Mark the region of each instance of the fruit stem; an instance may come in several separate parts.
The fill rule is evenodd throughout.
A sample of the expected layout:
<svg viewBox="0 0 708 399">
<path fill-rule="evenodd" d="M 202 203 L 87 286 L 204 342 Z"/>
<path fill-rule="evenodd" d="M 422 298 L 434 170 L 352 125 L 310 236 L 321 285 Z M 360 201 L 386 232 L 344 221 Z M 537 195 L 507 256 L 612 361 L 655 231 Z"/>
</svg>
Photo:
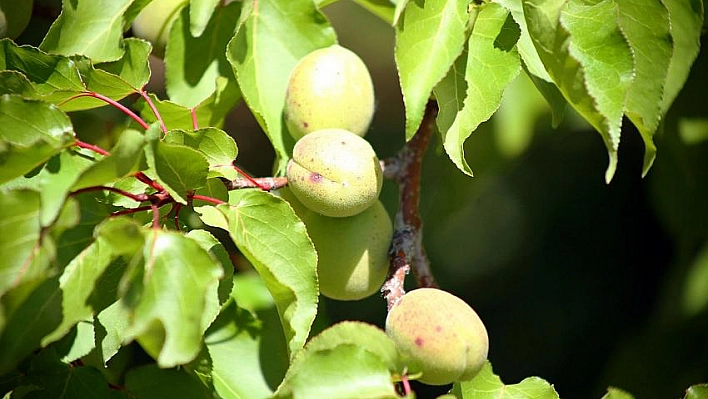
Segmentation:
<svg viewBox="0 0 708 399">
<path fill-rule="evenodd" d="M 404 281 L 408 271 L 412 270 L 417 282 L 417 287 L 438 287 L 430 269 L 429 262 L 422 243 L 422 221 L 419 214 L 421 166 L 426 150 L 434 129 L 438 107 L 436 102 L 432 100 L 427 103 L 422 123 L 414 136 L 395 156 L 384 161 L 384 177 L 395 181 L 399 187 L 399 208 L 394 219 L 394 232 L 390 252 L 390 263 L 389 276 L 383 285 L 381 290 L 386 300 L 389 311 L 405 293 L 404 286 Z"/>
<path fill-rule="evenodd" d="M 229 181 L 225 181 L 225 184 L 228 190 L 232 190 L 248 188 L 259 188 L 266 191 L 274 190 L 283 187 L 287 185 L 287 177 L 265 177 L 263 178 L 239 178 Z"/>
</svg>

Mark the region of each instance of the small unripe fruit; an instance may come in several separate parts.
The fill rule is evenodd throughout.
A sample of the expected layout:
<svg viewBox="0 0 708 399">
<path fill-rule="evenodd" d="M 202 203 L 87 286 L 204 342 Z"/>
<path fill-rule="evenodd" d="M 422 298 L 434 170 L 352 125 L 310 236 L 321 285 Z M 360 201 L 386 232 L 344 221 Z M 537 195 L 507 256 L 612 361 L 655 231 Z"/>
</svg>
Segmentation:
<svg viewBox="0 0 708 399">
<path fill-rule="evenodd" d="M 396 344 L 403 355 L 407 356 L 416 368 L 422 371 L 421 382 L 432 385 L 444 385 L 460 380 L 470 380 L 481 370 L 487 357 L 489 344 L 486 328 L 474 310 L 461 299 L 445 291 L 431 288 L 421 288 L 408 292 L 390 311 L 386 320 L 386 332 Z"/>
<path fill-rule="evenodd" d="M 0 38 L 6 38 L 15 39 L 25 30 L 31 18 L 33 6 L 33 0 L 0 0 Z"/>
<path fill-rule="evenodd" d="M 338 45 L 316 50 L 301 59 L 290 74 L 284 111 L 286 123 L 291 134 L 296 140 L 307 134 L 321 129 L 334 128 L 345 129 L 362 137 L 367 131 L 373 116 L 375 103 L 373 84 L 367 67 L 355 53 Z"/>
<path fill-rule="evenodd" d="M 188 0 L 154 0 L 143 8 L 137 17 L 133 21 L 132 28 L 134 35 L 152 43 L 153 47 L 153 53 L 158 56 L 163 57 L 165 46 L 168 40 L 170 29 L 173 21 L 177 18 L 182 7 L 187 4 Z"/>
<path fill-rule="evenodd" d="M 378 198 L 382 185 L 382 170 L 374 150 L 366 140 L 348 131 L 339 129 L 327 129 L 307 134 L 294 145 L 292 158 L 287 165 L 288 185 L 295 196 L 308 208 L 323 215 L 333 217 L 345 217 L 355 215 L 370 207 Z"/>
<path fill-rule="evenodd" d="M 389 262 L 388 254 L 393 230 L 389 215 L 381 202 L 377 201 L 368 209 L 354 216 L 343 218 L 331 218 L 311 212 L 305 214 L 304 220 L 308 233 L 314 244 L 318 255 L 318 271 L 320 291 L 324 296 L 339 300 L 357 300 L 370 296 L 379 290 L 387 275 Z"/>
</svg>

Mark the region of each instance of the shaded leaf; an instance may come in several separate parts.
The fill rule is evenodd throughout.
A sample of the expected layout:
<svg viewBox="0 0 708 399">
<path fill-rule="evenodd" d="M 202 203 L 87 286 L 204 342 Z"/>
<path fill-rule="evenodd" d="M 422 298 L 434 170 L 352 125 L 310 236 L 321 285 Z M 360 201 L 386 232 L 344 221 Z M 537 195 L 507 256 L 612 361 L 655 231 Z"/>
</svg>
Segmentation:
<svg viewBox="0 0 708 399">
<path fill-rule="evenodd" d="M 142 134 L 136 130 L 130 129 L 126 129 L 121 134 L 116 144 L 110 151 L 110 155 L 104 157 L 96 162 L 90 167 L 84 171 L 72 187 L 74 191 L 85 187 L 103 185 L 110 183 L 139 171 L 142 163 L 144 163 L 143 152 L 146 143 Z"/>
<path fill-rule="evenodd" d="M 467 21 L 467 3 L 454 0 L 428 0 L 424 2 L 413 1 L 408 3 L 402 18 L 396 26 L 396 38 L 395 55 L 406 112 L 406 140 L 412 138 L 421 123 L 425 107 L 433 88 L 446 74 L 454 62 L 462 52 L 465 40 L 465 28 Z"/>
<path fill-rule="evenodd" d="M 113 0 L 109 2 L 91 1 L 62 0 L 62 14 L 55 20 L 40 46 L 43 51 L 69 56 L 77 54 L 84 55 L 92 59 L 96 62 L 115 61 L 123 55 L 122 37 L 123 33 L 123 15 L 133 0 Z"/>
<path fill-rule="evenodd" d="M 235 2 L 227 5 L 217 7 L 200 37 L 193 37 L 190 30 L 189 15 L 194 12 L 193 7 L 183 8 L 178 18 L 174 21 L 170 30 L 169 44 L 166 49 L 165 56 L 166 71 L 165 75 L 167 92 L 171 101 L 186 107 L 194 107 L 209 97 L 216 90 L 216 77 L 233 78 L 233 72 L 225 57 L 227 43 L 232 38 L 239 19 L 241 4 Z"/>
<path fill-rule="evenodd" d="M 686 392 L 685 399 L 703 399 L 708 398 L 708 384 L 698 384 L 692 386 L 688 388 Z"/>
<path fill-rule="evenodd" d="M 147 173 L 163 186 L 176 201 L 186 205 L 188 193 L 205 185 L 209 166 L 206 157 L 198 151 L 183 145 L 169 144 L 159 140 L 152 140 L 145 149 L 146 157 L 150 169 Z"/>
<path fill-rule="evenodd" d="M 123 41 L 125 51 L 122 57 L 116 61 L 97 64 L 96 68 L 107 72 L 113 75 L 118 76 L 128 85 L 132 88 L 136 90 L 140 89 L 147 84 L 151 74 L 149 62 L 147 62 L 151 49 L 150 43 L 144 40 L 136 38 L 128 38 Z M 101 90 L 100 93 L 104 94 L 107 90 Z"/>
<path fill-rule="evenodd" d="M 226 304 L 213 324 L 207 331 L 205 335 L 205 343 L 211 359 L 211 375 L 215 390 L 224 399 L 253 397 L 258 398 L 264 398 L 273 394 L 266 376 L 277 365 L 287 364 L 287 353 L 284 359 L 277 356 L 273 346 L 264 346 L 262 340 L 263 330 L 269 327 L 255 318 L 247 311 L 238 307 L 233 300 Z M 233 359 L 240 359 L 236 363 Z"/>
<path fill-rule="evenodd" d="M 507 86 L 515 79 L 520 70 L 520 62 L 515 46 L 519 36 L 518 28 L 511 17 L 509 11 L 495 3 L 482 5 L 469 40 L 464 75 L 466 87 L 463 97 L 461 95 L 462 83 L 449 83 L 449 79 L 454 80 L 461 78 L 457 62 L 436 92 L 439 98 L 443 118 L 438 121 L 438 128 L 443 133 L 444 147 L 451 159 L 460 170 L 471 176 L 472 172 L 464 157 L 464 142 L 481 123 L 489 119 L 501 104 L 502 95 Z M 460 97 L 464 100 L 460 109 Z"/>
<path fill-rule="evenodd" d="M 627 392 L 617 388 L 612 387 L 608 387 L 608 392 L 604 395 L 603 395 L 602 399 L 635 399 L 632 395 Z"/>
<path fill-rule="evenodd" d="M 508 385 L 504 384 L 493 372 L 491 365 L 487 362 L 486 364 L 475 378 L 469 381 L 457 382 L 453 385 L 451 392 L 457 399 L 513 399 L 558 399 L 559 397 L 553 386 L 541 378 L 535 377 L 529 377 L 516 384 Z"/>
<path fill-rule="evenodd" d="M 358 4 L 383 20 L 390 25 L 394 25 L 395 5 L 391 1 L 387 0 L 353 0 Z"/>
<path fill-rule="evenodd" d="M 57 276 L 38 283 L 33 282 L 15 286 L 13 290 L 4 294 L 0 303 L 5 319 L 0 331 L 0 375 L 5 374 L 33 351 L 39 348 L 42 338 L 53 331 L 61 322 L 62 316 L 62 296 Z"/>
<path fill-rule="evenodd" d="M 284 200 L 262 191 L 246 189 L 229 192 L 229 205 L 205 206 L 196 209 L 206 224 L 226 230 L 239 249 L 253 265 L 263 279 L 275 301 L 292 357 L 304 344 L 317 311 L 318 294 L 316 268 L 316 254 L 312 243 L 307 235 L 304 224 L 297 217 L 292 209 Z"/>
<path fill-rule="evenodd" d="M 278 172 L 284 172 L 290 149 L 294 143 L 283 123 L 282 117 L 288 80 L 290 73 L 300 59 L 314 50 L 332 45 L 336 42 L 335 32 L 311 0 L 250 0 L 243 3 L 242 15 L 236 35 L 228 45 L 227 57 L 235 72 L 242 93 L 250 109 L 269 138 L 274 148 L 279 161 Z"/>
<path fill-rule="evenodd" d="M 233 162 L 236 158 L 238 151 L 236 144 L 232 137 L 222 130 L 217 128 L 204 128 L 193 132 L 185 131 L 170 131 L 166 137 L 165 142 L 184 145 L 196 149 L 205 156 L 209 164 L 209 177 L 224 177 L 230 180 L 235 179 L 238 175 L 233 166 Z"/>
<path fill-rule="evenodd" d="M 147 365 L 131 369 L 126 376 L 125 387 L 132 397 L 138 399 L 168 398 L 181 399 L 199 399 L 197 398 L 209 399 L 213 397 L 211 393 L 200 381 L 189 374 L 183 369 L 163 369 L 159 368 L 155 365 Z"/>
</svg>

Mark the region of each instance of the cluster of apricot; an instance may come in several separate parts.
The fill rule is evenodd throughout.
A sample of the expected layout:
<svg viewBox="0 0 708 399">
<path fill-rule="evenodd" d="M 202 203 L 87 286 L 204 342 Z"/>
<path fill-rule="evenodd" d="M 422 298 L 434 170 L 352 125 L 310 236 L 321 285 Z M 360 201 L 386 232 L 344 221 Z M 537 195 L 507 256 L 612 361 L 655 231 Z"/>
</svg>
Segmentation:
<svg viewBox="0 0 708 399">
<path fill-rule="evenodd" d="M 371 77 L 364 63 L 355 53 L 337 45 L 311 52 L 298 63 L 291 74 L 287 90 L 284 114 L 287 127 L 296 141 L 287 169 L 289 191 L 283 192 L 305 224 L 318 254 L 318 270 L 321 293 L 327 297 L 340 300 L 357 300 L 377 292 L 387 276 L 389 261 L 388 252 L 392 237 L 391 218 L 378 198 L 382 184 L 382 170 L 375 152 L 363 136 L 367 131 L 374 112 L 374 92 Z M 438 385 L 474 378 L 487 359 L 488 339 L 485 326 L 471 307 L 455 296 L 439 289 L 421 288 L 407 293 L 391 308 L 386 321 L 386 330 L 403 355 L 409 359 L 411 369 L 422 371 L 421 382 Z"/>
</svg>

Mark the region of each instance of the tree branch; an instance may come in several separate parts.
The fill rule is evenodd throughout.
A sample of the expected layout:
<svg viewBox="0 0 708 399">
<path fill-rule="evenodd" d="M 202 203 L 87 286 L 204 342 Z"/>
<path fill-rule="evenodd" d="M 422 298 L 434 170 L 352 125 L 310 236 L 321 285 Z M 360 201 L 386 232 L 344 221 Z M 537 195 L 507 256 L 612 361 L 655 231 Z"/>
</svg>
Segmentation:
<svg viewBox="0 0 708 399">
<path fill-rule="evenodd" d="M 411 269 L 419 287 L 437 287 L 422 243 L 422 222 L 419 213 L 421 166 L 424 155 L 431 137 L 434 131 L 435 118 L 438 111 L 437 103 L 432 100 L 428 102 L 422 122 L 414 137 L 393 157 L 384 161 L 384 177 L 395 181 L 399 187 L 399 208 L 395 217 L 393 238 L 390 251 L 390 265 L 389 276 L 383 285 L 381 290 L 386 300 L 389 311 L 405 293 L 404 286 L 405 277 Z"/>
</svg>

